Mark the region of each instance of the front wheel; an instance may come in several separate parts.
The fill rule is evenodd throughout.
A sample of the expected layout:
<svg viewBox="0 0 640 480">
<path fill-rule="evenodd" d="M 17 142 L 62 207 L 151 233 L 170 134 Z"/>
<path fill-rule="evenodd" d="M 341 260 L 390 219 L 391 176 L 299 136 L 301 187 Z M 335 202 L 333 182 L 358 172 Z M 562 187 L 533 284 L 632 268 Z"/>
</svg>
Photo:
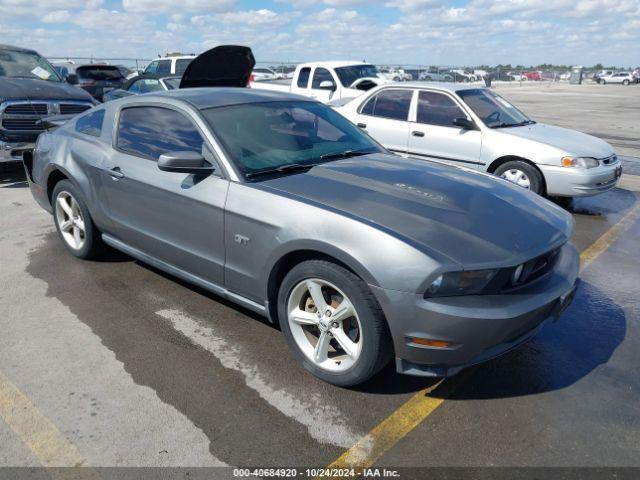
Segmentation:
<svg viewBox="0 0 640 480">
<path fill-rule="evenodd" d="M 505 163 L 496 169 L 495 175 L 507 180 L 519 186 L 532 191 L 537 194 L 541 194 L 543 189 L 543 181 L 540 172 L 534 167 L 528 163 L 523 161 L 518 160 L 516 161 L 510 161 Z"/>
<path fill-rule="evenodd" d="M 630 81 L 629 80 L 625 80 L 621 83 L 626 86 L 630 84 Z"/>
<path fill-rule="evenodd" d="M 96 257 L 105 249 L 99 233 L 93 222 L 86 205 L 78 189 L 69 180 L 62 180 L 56 184 L 52 194 L 52 204 L 54 215 L 55 226 L 65 246 L 70 253 L 78 258 L 87 259 Z"/>
<path fill-rule="evenodd" d="M 289 272 L 283 280 L 278 297 L 278 315 L 284 336 L 293 353 L 306 369 L 319 378 L 333 384 L 346 387 L 360 384 L 375 375 L 391 359 L 392 345 L 385 318 L 375 298 L 365 282 L 348 270 L 331 262 L 320 260 L 311 260 L 300 263 Z"/>
</svg>

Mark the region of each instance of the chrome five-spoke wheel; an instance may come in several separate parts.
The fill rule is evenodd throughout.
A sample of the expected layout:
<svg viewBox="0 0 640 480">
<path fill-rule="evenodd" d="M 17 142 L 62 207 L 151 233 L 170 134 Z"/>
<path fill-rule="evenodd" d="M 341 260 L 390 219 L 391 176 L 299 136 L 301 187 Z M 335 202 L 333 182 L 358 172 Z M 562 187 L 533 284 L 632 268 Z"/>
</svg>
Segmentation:
<svg viewBox="0 0 640 480">
<path fill-rule="evenodd" d="M 501 177 L 515 184 L 527 189 L 531 189 L 531 183 L 529 178 L 527 174 L 521 170 L 515 169 L 509 169 L 502 173 Z"/>
<path fill-rule="evenodd" d="M 76 199 L 67 191 L 62 191 L 57 194 L 55 205 L 55 212 L 57 223 L 58 223 L 61 235 L 69 247 L 76 250 L 82 249 L 86 239 L 86 232 L 84 219 L 79 205 Z"/>
<path fill-rule="evenodd" d="M 290 331 L 298 347 L 309 360 L 324 370 L 332 372 L 346 371 L 354 365 L 360 356 L 362 348 L 362 330 L 360 321 L 353 303 L 338 287 L 327 281 L 316 278 L 300 281 L 292 290 L 287 303 L 287 315 Z"/>
</svg>

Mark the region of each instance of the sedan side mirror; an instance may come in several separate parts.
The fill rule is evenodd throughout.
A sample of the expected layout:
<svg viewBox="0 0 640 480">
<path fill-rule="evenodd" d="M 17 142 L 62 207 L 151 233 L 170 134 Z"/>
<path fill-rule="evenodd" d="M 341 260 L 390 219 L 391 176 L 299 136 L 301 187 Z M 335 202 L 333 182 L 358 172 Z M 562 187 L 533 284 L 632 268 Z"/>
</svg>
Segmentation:
<svg viewBox="0 0 640 480">
<path fill-rule="evenodd" d="M 334 82 L 329 80 L 325 80 L 320 83 L 319 88 L 325 90 L 335 91 L 336 90 L 336 86 Z"/>
<path fill-rule="evenodd" d="M 472 130 L 476 129 L 474 122 L 464 117 L 458 117 L 453 120 L 453 125 L 463 128 L 463 129 Z"/>
<path fill-rule="evenodd" d="M 78 83 L 78 78 L 76 74 L 70 74 L 65 78 L 66 82 L 72 85 L 77 85 Z"/>
<path fill-rule="evenodd" d="M 178 151 L 176 152 L 170 152 L 160 155 L 157 164 L 159 169 L 163 171 L 181 173 L 204 175 L 212 174 L 216 169 L 213 165 L 206 161 L 201 153 L 193 151 Z"/>
</svg>

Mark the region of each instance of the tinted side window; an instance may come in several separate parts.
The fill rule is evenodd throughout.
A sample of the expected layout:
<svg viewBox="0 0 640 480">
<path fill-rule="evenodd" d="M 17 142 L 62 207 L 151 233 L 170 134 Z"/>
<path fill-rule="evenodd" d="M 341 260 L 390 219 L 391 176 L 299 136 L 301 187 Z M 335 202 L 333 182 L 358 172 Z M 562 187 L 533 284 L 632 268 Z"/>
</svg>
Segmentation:
<svg viewBox="0 0 640 480">
<path fill-rule="evenodd" d="M 307 88 L 311 69 L 309 67 L 305 67 L 300 70 L 297 82 L 297 86 L 300 88 Z"/>
<path fill-rule="evenodd" d="M 171 60 L 160 60 L 158 66 L 157 73 L 162 74 L 167 73 L 171 73 Z"/>
<path fill-rule="evenodd" d="M 198 130 L 188 117 L 174 110 L 158 107 L 130 107 L 121 111 L 118 129 L 117 145 L 119 149 L 130 154 L 156 160 L 161 154 L 173 151 L 192 151 L 201 152 L 204 142 Z"/>
<path fill-rule="evenodd" d="M 97 137 L 101 136 L 102 127 L 105 114 L 105 110 L 101 109 L 78 118 L 75 125 L 75 130 L 80 133 Z"/>
<path fill-rule="evenodd" d="M 370 100 L 363 109 L 362 113 L 379 117 L 405 121 L 407 120 L 413 94 L 413 90 L 405 89 L 398 90 L 388 89 L 379 93 Z"/>
<path fill-rule="evenodd" d="M 453 119 L 460 117 L 467 117 L 460 108 L 451 98 L 444 94 L 433 92 L 421 91 L 419 94 L 417 112 L 417 122 L 426 124 L 442 126 L 453 127 Z"/>
<path fill-rule="evenodd" d="M 329 70 L 322 68 L 316 68 L 313 76 L 312 87 L 314 89 L 320 89 L 320 84 L 324 81 L 329 81 L 334 82 L 333 78 Z"/>
<path fill-rule="evenodd" d="M 192 59 L 178 59 L 176 61 L 175 74 L 180 75 L 181 75 L 185 72 L 187 67 L 191 63 Z"/>
</svg>

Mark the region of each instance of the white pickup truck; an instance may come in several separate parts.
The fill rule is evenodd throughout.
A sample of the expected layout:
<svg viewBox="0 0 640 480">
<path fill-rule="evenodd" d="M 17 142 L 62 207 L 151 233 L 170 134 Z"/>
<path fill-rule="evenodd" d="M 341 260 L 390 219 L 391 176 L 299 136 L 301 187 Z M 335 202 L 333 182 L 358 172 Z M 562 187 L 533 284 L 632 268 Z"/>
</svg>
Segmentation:
<svg viewBox="0 0 640 480">
<path fill-rule="evenodd" d="M 363 62 L 348 61 L 309 62 L 298 65 L 292 79 L 287 79 L 255 82 L 251 84 L 251 88 L 271 90 L 285 91 L 313 98 L 325 103 L 331 103 L 341 100 L 354 98 L 370 89 L 389 82 L 380 76 L 377 69 L 374 65 Z"/>
</svg>

